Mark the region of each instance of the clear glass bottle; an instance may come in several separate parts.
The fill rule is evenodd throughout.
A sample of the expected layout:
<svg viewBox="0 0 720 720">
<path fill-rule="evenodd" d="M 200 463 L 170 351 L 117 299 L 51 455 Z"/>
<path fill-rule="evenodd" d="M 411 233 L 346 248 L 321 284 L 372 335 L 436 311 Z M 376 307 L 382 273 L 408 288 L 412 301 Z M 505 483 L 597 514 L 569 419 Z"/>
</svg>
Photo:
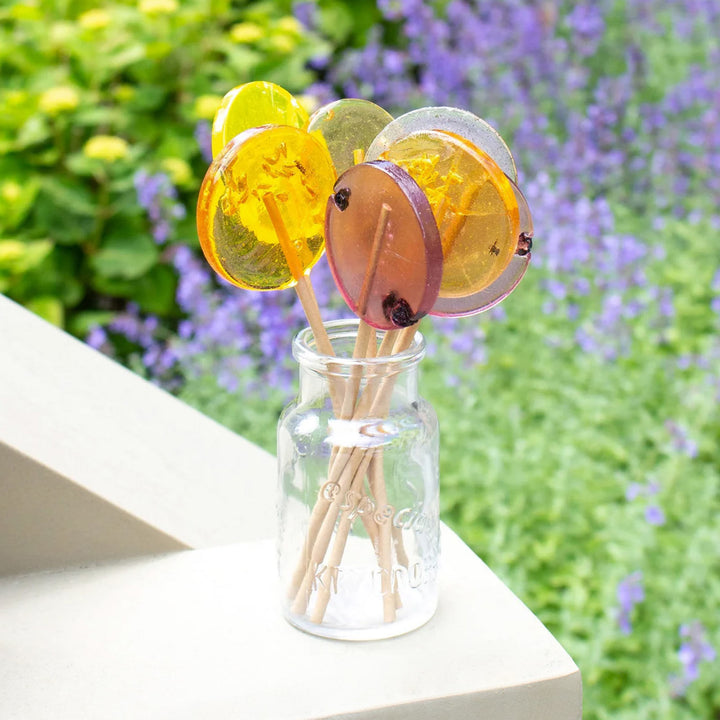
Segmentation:
<svg viewBox="0 0 720 720">
<path fill-rule="evenodd" d="M 421 333 L 399 330 L 381 345 L 384 333 L 376 333 L 382 356 L 352 359 L 359 322 L 338 320 L 325 325 L 336 356 L 319 354 L 309 327 L 298 334 L 293 343 L 293 355 L 299 364 L 300 384 L 298 397 L 286 407 L 278 423 L 279 515 L 278 545 L 280 584 L 285 615 L 289 622 L 307 632 L 331 638 L 362 640 L 385 638 L 411 631 L 429 620 L 436 609 L 439 544 L 438 422 L 433 407 L 418 395 L 418 366 L 426 351 Z M 410 346 L 396 354 L 384 353 L 392 340 Z"/>
</svg>

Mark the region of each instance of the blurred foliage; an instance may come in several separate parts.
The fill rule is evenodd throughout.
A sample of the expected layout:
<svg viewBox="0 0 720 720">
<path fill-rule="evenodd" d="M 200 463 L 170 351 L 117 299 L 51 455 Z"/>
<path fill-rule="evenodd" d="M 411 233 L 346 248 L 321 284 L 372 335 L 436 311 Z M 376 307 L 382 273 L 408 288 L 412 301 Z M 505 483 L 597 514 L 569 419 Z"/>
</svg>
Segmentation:
<svg viewBox="0 0 720 720">
<path fill-rule="evenodd" d="M 92 2 L 37 1 L 0 6 L 0 208 L 0 290 L 55 322 L 84 335 L 89 326 L 132 299 L 141 309 L 168 318 L 177 317 L 175 273 L 168 262 L 166 242 L 154 243 L 149 222 L 137 200 L 133 179 L 140 167 L 151 173 L 171 169 L 187 212 L 177 224 L 171 242 L 195 244 L 194 211 L 197 189 L 207 165 L 194 134 L 198 122 L 209 123 L 222 96 L 233 86 L 255 79 L 272 80 L 298 93 L 314 79 L 306 65 L 312 55 L 325 50 L 327 42 L 307 33 L 291 15 L 291 2 L 233 3 L 221 0 L 115 2 L 98 9 Z M 338 13 L 328 9 L 327 22 L 335 39 L 342 41 L 354 30 L 347 7 Z"/>
</svg>

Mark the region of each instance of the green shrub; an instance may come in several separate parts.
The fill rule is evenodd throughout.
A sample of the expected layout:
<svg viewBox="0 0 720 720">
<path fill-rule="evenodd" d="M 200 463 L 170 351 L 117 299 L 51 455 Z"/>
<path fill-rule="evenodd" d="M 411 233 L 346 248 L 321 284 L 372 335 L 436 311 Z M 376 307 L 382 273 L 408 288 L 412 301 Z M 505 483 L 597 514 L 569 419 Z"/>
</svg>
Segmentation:
<svg viewBox="0 0 720 720">
<path fill-rule="evenodd" d="M 138 3 L 113 3 L 99 10 L 84 2 L 49 2 L 15 3 L 0 11 L 0 104 L 4 109 L 0 116 L 0 291 L 80 334 L 132 299 L 143 310 L 171 319 L 177 314 L 175 299 L 176 276 L 168 261 L 166 245 L 177 242 L 196 244 L 194 213 L 197 189 L 208 164 L 194 135 L 199 122 L 205 132 L 221 97 L 232 87 L 257 78 L 274 81 L 298 93 L 314 79 L 305 66 L 310 56 L 325 47 L 290 15 L 290 2 L 237 5 L 220 1 L 142 0 Z M 138 201 L 133 179 L 140 170 L 168 175 L 186 217 L 175 219 L 168 240 L 153 241 L 151 223 Z"/>
</svg>

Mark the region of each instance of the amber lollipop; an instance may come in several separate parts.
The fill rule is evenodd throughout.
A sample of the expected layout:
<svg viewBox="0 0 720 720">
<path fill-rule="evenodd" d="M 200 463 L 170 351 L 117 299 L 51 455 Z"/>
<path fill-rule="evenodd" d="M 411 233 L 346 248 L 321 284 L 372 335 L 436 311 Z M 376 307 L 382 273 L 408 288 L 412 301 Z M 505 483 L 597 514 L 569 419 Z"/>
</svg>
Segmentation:
<svg viewBox="0 0 720 720">
<path fill-rule="evenodd" d="M 441 228 L 446 264 L 444 281 L 431 315 L 467 316 L 485 310 L 501 301 L 517 286 L 529 264 L 532 239 L 532 222 L 527 202 L 515 183 L 516 169 L 510 150 L 494 128 L 470 112 L 451 107 L 430 107 L 413 111 L 399 117 L 381 131 L 368 150 L 368 160 L 379 156 L 400 161 L 430 193 L 432 205 Z M 437 137 L 433 141 L 425 134 L 439 132 L 455 139 L 454 147 L 444 147 Z M 451 173 L 447 172 L 447 159 L 450 155 Z M 483 242 L 491 237 L 495 239 L 489 244 Z M 449 195 L 443 202 L 444 188 Z M 461 187 L 465 195 L 457 196 Z M 507 228 L 514 234 L 508 237 Z M 519 219 L 516 227 L 513 217 Z"/>
<path fill-rule="evenodd" d="M 368 149 L 367 160 L 375 160 L 392 145 L 412 133 L 430 130 L 442 130 L 464 138 L 491 157 L 501 170 L 513 181 L 517 182 L 517 172 L 514 159 L 507 145 L 499 133 L 485 120 L 466 110 L 444 106 L 422 108 L 405 113 L 386 125 L 378 134 Z"/>
<path fill-rule="evenodd" d="M 197 210 L 197 226 L 201 247 L 208 262 L 219 275 L 240 288 L 265 291 L 295 287 L 321 351 L 332 355 L 332 347 L 327 339 L 308 274 L 324 251 L 325 203 L 332 193 L 335 176 L 334 167 L 325 147 L 305 131 L 287 126 L 264 126 L 244 131 L 232 139 L 211 164 L 201 186 Z"/>
</svg>

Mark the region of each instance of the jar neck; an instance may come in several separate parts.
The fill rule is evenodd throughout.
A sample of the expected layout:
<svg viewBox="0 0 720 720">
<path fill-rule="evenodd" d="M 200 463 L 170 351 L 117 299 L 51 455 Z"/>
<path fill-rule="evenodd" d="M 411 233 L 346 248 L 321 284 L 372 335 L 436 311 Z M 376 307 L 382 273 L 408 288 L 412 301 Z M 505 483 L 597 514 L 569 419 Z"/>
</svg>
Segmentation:
<svg viewBox="0 0 720 720">
<path fill-rule="evenodd" d="M 317 350 L 312 332 L 308 327 L 298 334 L 293 343 L 293 354 L 299 365 L 300 402 L 310 402 L 323 397 L 330 397 L 336 414 L 347 414 L 348 408 L 347 393 L 353 393 L 356 387 L 358 397 L 366 393 L 366 410 L 373 414 L 383 411 L 381 394 L 388 400 L 391 392 L 394 403 L 399 399 L 410 404 L 418 399 L 418 366 L 425 353 L 425 343 L 421 334 L 416 332 L 407 349 L 395 354 L 389 353 L 382 356 L 353 358 L 359 322 L 355 320 L 328 321 L 325 326 L 330 341 L 335 352 L 334 356 L 324 355 Z M 384 331 L 377 331 L 377 347 L 381 348 Z M 339 413 L 344 401 L 345 413 Z"/>
</svg>

